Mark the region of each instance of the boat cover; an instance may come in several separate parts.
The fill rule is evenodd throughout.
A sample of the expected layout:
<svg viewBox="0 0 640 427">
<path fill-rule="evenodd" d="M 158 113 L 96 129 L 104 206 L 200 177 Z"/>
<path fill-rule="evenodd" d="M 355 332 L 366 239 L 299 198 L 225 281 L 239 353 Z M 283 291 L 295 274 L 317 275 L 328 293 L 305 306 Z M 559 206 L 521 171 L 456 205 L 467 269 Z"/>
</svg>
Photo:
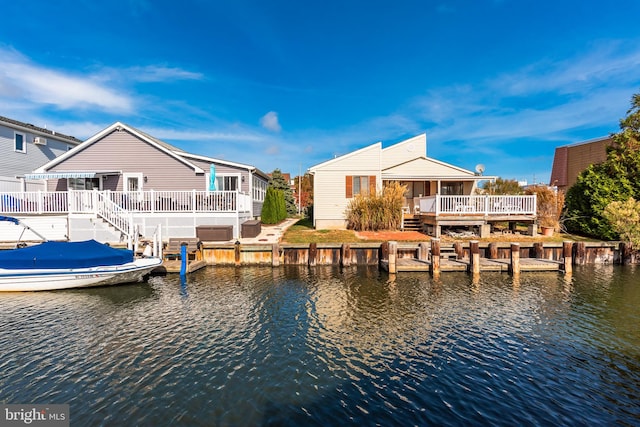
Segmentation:
<svg viewBox="0 0 640 427">
<path fill-rule="evenodd" d="M 124 249 L 117 249 L 93 240 L 76 242 L 63 242 L 49 241 L 36 245 L 17 249 L 0 251 L 0 268 L 7 269 L 62 269 L 117 265 L 133 262 L 133 251 Z"/>
</svg>

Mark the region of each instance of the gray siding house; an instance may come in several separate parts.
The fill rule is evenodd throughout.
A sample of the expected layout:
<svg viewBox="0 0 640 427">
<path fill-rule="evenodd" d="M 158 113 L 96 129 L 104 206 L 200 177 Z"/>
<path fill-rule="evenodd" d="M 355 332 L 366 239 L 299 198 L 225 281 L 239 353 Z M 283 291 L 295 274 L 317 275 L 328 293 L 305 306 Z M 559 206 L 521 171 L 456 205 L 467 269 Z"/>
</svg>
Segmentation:
<svg viewBox="0 0 640 427">
<path fill-rule="evenodd" d="M 42 189 L 42 184 L 24 181 L 24 175 L 31 172 L 36 168 L 68 151 L 83 142 L 72 136 L 64 135 L 48 129 L 0 116 L 0 169 L 0 191 L 16 191 Z"/>
<path fill-rule="evenodd" d="M 227 226 L 232 228 L 232 238 L 240 237 L 241 223 L 260 217 L 269 177 L 253 166 L 188 153 L 128 125 L 117 122 L 70 150 L 25 175 L 27 180 L 45 183 L 46 191 L 37 193 L 29 192 L 11 195 L 12 199 L 20 200 L 7 212 L 26 216 L 25 222 L 41 220 L 42 216 L 63 217 L 68 224 L 67 235 L 54 237 L 80 241 L 90 237 L 100 241 L 115 241 L 140 235 L 147 238 L 194 237 L 199 226 Z"/>
</svg>

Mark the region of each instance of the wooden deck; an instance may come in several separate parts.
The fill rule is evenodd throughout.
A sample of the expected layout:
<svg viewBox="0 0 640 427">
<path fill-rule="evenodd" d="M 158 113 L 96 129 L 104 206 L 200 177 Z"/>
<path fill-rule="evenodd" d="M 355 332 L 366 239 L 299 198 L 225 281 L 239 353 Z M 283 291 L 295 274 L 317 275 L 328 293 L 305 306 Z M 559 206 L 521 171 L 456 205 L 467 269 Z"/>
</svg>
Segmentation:
<svg viewBox="0 0 640 427">
<path fill-rule="evenodd" d="M 562 263 L 558 261 L 530 258 L 520 258 L 520 272 L 541 271 L 560 271 Z M 397 272 L 426 272 L 430 271 L 431 262 L 427 261 L 423 261 L 413 258 L 399 258 L 396 263 L 396 268 Z M 510 265 L 510 259 L 492 259 L 480 258 L 480 272 L 508 272 Z M 462 272 L 469 271 L 470 267 L 469 259 L 449 259 L 443 258 L 440 262 L 440 271 L 445 272 Z M 388 270 L 388 263 L 383 262 L 382 265 L 384 269 Z"/>
<path fill-rule="evenodd" d="M 161 266 L 154 270 L 154 274 L 173 273 L 180 273 L 181 267 L 181 259 L 174 259 L 172 260 L 164 260 Z M 204 267 L 208 264 L 203 260 L 191 260 L 187 262 L 187 269 L 186 273 L 191 273 Z"/>
</svg>

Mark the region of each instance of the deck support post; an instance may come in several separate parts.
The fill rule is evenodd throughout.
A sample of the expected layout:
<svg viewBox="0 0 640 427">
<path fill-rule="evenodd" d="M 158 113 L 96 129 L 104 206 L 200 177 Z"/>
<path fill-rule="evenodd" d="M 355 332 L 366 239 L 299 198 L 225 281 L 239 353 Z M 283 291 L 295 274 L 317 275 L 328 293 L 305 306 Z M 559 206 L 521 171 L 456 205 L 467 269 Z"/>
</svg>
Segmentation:
<svg viewBox="0 0 640 427">
<path fill-rule="evenodd" d="M 520 243 L 511 243 L 510 249 L 511 253 L 510 272 L 514 275 L 519 275 L 520 271 Z"/>
<path fill-rule="evenodd" d="M 279 267 L 280 263 L 280 251 L 279 244 L 275 242 L 272 246 L 272 267 Z"/>
<path fill-rule="evenodd" d="M 347 267 L 351 265 L 351 252 L 350 245 L 345 243 L 341 246 L 340 253 L 340 263 L 342 267 Z"/>
<path fill-rule="evenodd" d="M 316 266 L 317 260 L 317 243 L 314 242 L 309 244 L 308 259 L 308 265 L 311 266 Z"/>
<path fill-rule="evenodd" d="M 573 242 L 569 241 L 563 241 L 563 269 L 566 274 L 572 274 L 572 256 Z"/>
<path fill-rule="evenodd" d="M 389 241 L 388 244 L 388 272 L 391 274 L 396 274 L 397 272 L 397 264 L 396 266 L 397 258 L 397 242 L 395 241 Z"/>
<path fill-rule="evenodd" d="M 440 247 L 440 239 L 436 238 L 431 240 L 431 264 L 430 266 L 431 274 L 435 276 L 439 275 L 440 271 L 440 258 L 441 254 Z"/>
<path fill-rule="evenodd" d="M 479 241 L 475 240 L 471 240 L 469 243 L 470 255 L 470 268 L 472 275 L 476 275 L 480 273 L 480 262 L 479 245 Z"/>
</svg>

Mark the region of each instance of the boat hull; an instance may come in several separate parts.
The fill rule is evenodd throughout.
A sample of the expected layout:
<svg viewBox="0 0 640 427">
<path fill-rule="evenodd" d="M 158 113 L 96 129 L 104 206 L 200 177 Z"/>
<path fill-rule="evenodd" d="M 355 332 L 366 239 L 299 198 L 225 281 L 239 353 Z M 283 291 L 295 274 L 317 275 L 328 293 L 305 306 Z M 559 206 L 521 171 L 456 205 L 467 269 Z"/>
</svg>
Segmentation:
<svg viewBox="0 0 640 427">
<path fill-rule="evenodd" d="M 22 269 L 16 270 L 0 269 L 0 292 L 39 291 L 43 291 L 113 285 L 136 282 L 141 281 L 143 277 L 162 264 L 162 260 L 158 258 L 141 258 L 125 264 L 110 266 L 101 266 L 85 268 L 63 269 Z"/>
</svg>

